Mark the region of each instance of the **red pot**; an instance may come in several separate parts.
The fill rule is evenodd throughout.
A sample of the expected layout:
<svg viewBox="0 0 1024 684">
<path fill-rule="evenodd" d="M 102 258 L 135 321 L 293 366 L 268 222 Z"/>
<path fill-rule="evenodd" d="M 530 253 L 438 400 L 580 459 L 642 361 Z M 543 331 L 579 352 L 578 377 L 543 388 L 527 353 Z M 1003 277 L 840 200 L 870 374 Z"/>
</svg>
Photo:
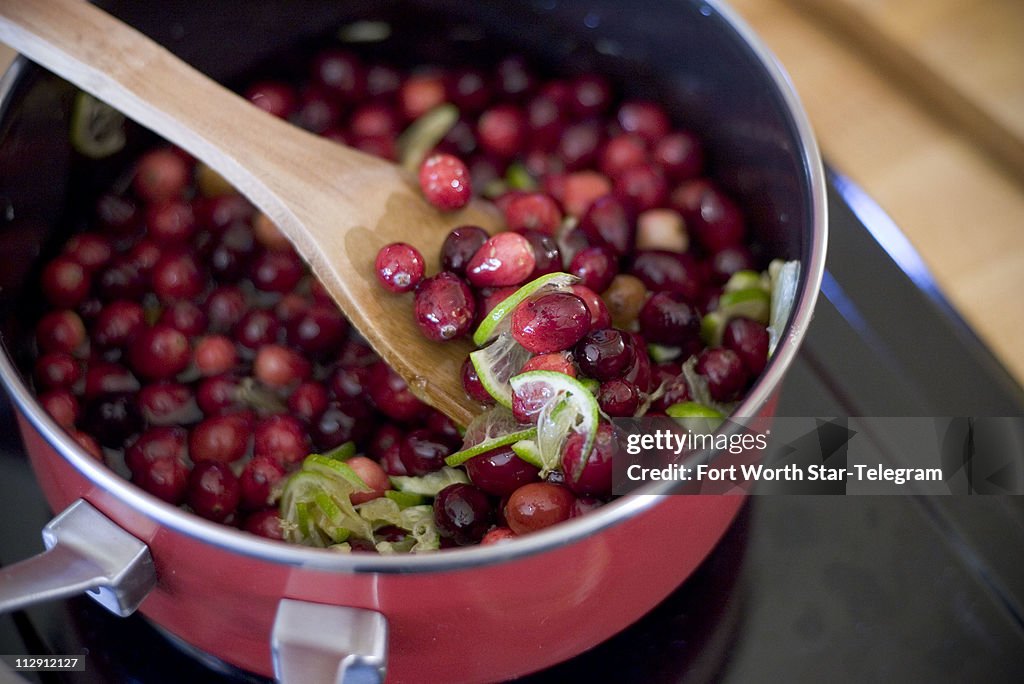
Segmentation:
<svg viewBox="0 0 1024 684">
<path fill-rule="evenodd" d="M 92 540 L 70 533 L 70 517 L 94 515 L 82 504 L 48 532 L 48 543 L 101 565 L 125 530 L 131 570 L 92 584 L 119 586 L 120 595 L 99 597 L 128 611 L 135 605 L 156 624 L 194 646 L 245 669 L 305 681 L 332 680 L 346 653 L 348 670 L 379 670 L 384 655 L 390 681 L 482 681 L 518 676 L 571 657 L 614 634 L 657 604 L 698 566 L 727 529 L 743 501 L 743 496 L 673 496 L 670 482 L 652 485 L 586 516 L 508 544 L 402 557 L 346 555 L 270 542 L 201 519 L 153 498 L 92 459 L 40 409 L 11 356 L 0 356 L 0 372 L 17 408 L 25 445 L 50 507 L 58 511 L 84 500 L 108 520 L 85 525 L 101 532 Z M 642 10 L 609 0 L 578 8 L 554 8 L 543 15 L 544 26 L 583 34 L 582 17 L 604 16 L 607 20 L 586 36 L 648 50 L 650 64 L 719 155 L 720 177 L 745 203 L 762 241 L 803 264 L 800 292 L 788 329 L 765 374 L 738 411 L 745 416 L 770 415 L 776 392 L 809 323 L 823 269 L 826 232 L 824 185 L 820 159 L 805 116 L 786 78 L 759 41 L 726 8 L 714 3 L 651 3 Z M 26 147 L 56 145 L 52 129 L 66 125 L 66 102 L 53 95 L 68 89 L 20 61 L 3 80 L 3 149 L 13 135 Z M 10 154 L 0 158 L 0 194 L 13 200 L 50 194 L 59 207 L 68 154 L 62 147 L 44 158 L 56 166 L 40 179 Z M 36 202 L 3 228 L 3 243 L 32 254 L 54 225 L 48 202 Z M 12 307 L 27 280 L 25 269 L 3 275 L 4 341 L 8 350 L 20 346 Z M 471 20 L 500 31 L 508 8 L 496 1 L 462 9 Z M 0 575 L 0 609 L 26 603 L 10 595 L 27 577 L 13 566 Z M 32 103 L 50 97 L 64 109 L 56 122 Z M 216 62 L 218 35 L 199 46 Z M 513 10 L 528 25 L 535 18 L 526 7 Z M 528 48 L 537 48 L 538 37 L 523 37 Z M 66 595 L 50 587 L 43 597 Z M 233 39 L 252 50 L 252 40 Z M 628 53 L 619 67 L 629 72 Z M 199 42 L 203 33 L 184 33 Z"/>
</svg>

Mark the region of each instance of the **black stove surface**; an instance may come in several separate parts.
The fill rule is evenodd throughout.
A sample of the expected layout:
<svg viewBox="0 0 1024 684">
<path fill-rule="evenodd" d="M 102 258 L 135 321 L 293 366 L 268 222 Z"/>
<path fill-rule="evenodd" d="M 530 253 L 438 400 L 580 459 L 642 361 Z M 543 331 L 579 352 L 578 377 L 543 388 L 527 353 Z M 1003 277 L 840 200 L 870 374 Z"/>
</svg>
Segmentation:
<svg viewBox="0 0 1024 684">
<path fill-rule="evenodd" d="M 699 570 L 665 601 L 631 627 L 583 655 L 522 680 L 537 683 L 576 681 L 654 682 L 843 681 L 921 681 L 1024 682 L 1024 497 L 794 496 L 752 496 L 734 526 Z M 813 416 L 1024 416 L 1024 394 L 945 302 L 899 231 L 859 190 L 839 176 L 830 177 L 830 254 L 822 298 L 805 344 L 782 392 L 780 414 Z M 262 680 L 182 650 L 140 617 L 117 619 L 83 597 L 0 617 L 0 654 L 89 654 L 85 673 L 24 675 L 32 682 L 206 682 Z M 43 550 L 39 530 L 50 517 L 24 457 L 8 407 L 0 410 L 0 564 L 12 562 Z"/>
</svg>

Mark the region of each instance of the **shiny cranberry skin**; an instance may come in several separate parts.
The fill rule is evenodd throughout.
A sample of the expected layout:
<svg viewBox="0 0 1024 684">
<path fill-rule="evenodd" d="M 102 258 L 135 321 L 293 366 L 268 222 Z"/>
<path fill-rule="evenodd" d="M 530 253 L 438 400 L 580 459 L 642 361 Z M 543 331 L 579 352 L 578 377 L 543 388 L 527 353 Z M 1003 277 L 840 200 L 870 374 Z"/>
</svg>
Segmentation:
<svg viewBox="0 0 1024 684">
<path fill-rule="evenodd" d="M 250 277 L 254 285 L 261 290 L 271 292 L 285 293 L 291 291 L 298 283 L 305 272 L 305 268 L 300 258 L 291 250 L 284 251 L 268 251 L 256 258 L 250 269 Z"/>
<path fill-rule="evenodd" d="M 367 487 L 369 491 L 358 491 L 350 494 L 350 500 L 352 504 L 357 505 L 383 496 L 386 491 L 391 489 L 391 483 L 385 470 L 375 461 L 364 456 L 356 456 L 349 458 L 346 462 Z"/>
<path fill-rule="evenodd" d="M 661 168 L 667 177 L 673 181 L 680 182 L 698 177 L 703 172 L 704 156 L 703 146 L 699 138 L 690 132 L 678 131 L 665 136 L 656 143 L 652 155 L 653 159 Z"/>
<path fill-rule="evenodd" d="M 174 425 L 190 423 L 199 418 L 198 409 L 195 403 L 192 390 L 184 384 L 168 381 L 160 381 L 140 388 L 137 401 L 143 417 L 148 425 Z"/>
<path fill-rule="evenodd" d="M 332 396 L 344 410 L 354 417 L 360 418 L 369 417 L 372 410 L 366 401 L 367 390 L 371 382 L 371 367 L 351 364 L 342 364 L 329 376 L 327 383 Z"/>
<path fill-rule="evenodd" d="M 577 171 L 593 165 L 603 141 L 602 125 L 593 119 L 568 126 L 559 140 L 556 153 L 567 171 Z"/>
<path fill-rule="evenodd" d="M 232 333 L 235 340 L 241 345 L 250 349 L 257 349 L 263 345 L 272 344 L 277 340 L 279 327 L 278 322 L 273 313 L 264 309 L 250 309 L 234 327 Z"/>
<path fill-rule="evenodd" d="M 222 375 L 204 379 L 197 386 L 195 398 L 198 406 L 205 415 L 210 416 L 239 410 L 243 408 L 239 395 L 239 381 L 236 377 L 229 375 Z"/>
<path fill-rule="evenodd" d="M 602 383 L 598 394 L 598 401 L 601 408 L 606 414 L 612 417 L 631 417 L 636 413 L 641 401 L 641 393 L 636 385 L 628 381 L 617 378 Z"/>
<path fill-rule="evenodd" d="M 254 512 L 247 516 L 242 529 L 252 534 L 266 538 L 280 541 L 284 539 L 284 535 L 281 525 L 281 520 L 278 509 L 276 507 Z"/>
<path fill-rule="evenodd" d="M 692 353 L 694 344 L 699 343 L 701 317 L 697 309 L 687 302 L 685 297 L 677 292 L 655 292 L 645 303 L 638 317 L 640 328 L 646 340 L 652 343 L 685 348 L 683 349 Z"/>
<path fill-rule="evenodd" d="M 637 352 L 628 334 L 613 328 L 608 328 L 588 333 L 576 346 L 574 356 L 583 374 L 604 381 L 620 377 L 634 364 Z"/>
<path fill-rule="evenodd" d="M 480 546 L 489 545 L 500 544 L 508 542 L 512 540 L 516 537 L 515 533 L 510 529 L 506 527 L 497 527 L 492 529 L 484 535 L 480 542 Z"/>
<path fill-rule="evenodd" d="M 600 197 L 610 194 L 612 190 L 611 183 L 608 178 L 601 174 L 593 171 L 579 171 L 565 176 L 562 196 L 555 195 L 569 214 L 575 216 L 582 216 L 590 205 Z M 549 188 L 549 192 L 555 194 L 553 190 Z"/>
<path fill-rule="evenodd" d="M 205 287 L 206 278 L 194 255 L 187 251 L 169 251 L 162 255 L 154 265 L 150 277 L 153 290 L 163 301 L 172 301 L 182 299 L 190 299 L 200 294 Z"/>
<path fill-rule="evenodd" d="M 648 162 L 648 154 L 647 147 L 643 140 L 638 136 L 630 134 L 620 134 L 608 140 L 601 153 L 600 162 L 600 169 L 606 176 L 616 177 L 627 169 L 636 165 Z"/>
<path fill-rule="evenodd" d="M 526 230 L 521 233 L 529 242 L 533 249 L 535 260 L 535 266 L 533 271 L 526 280 L 533 280 L 545 274 L 562 271 L 563 267 L 561 253 L 555 240 L 552 236 L 533 230 Z"/>
<path fill-rule="evenodd" d="M 382 102 L 372 102 L 360 106 L 354 110 L 349 119 L 348 129 L 355 137 L 396 136 L 400 131 L 401 122 L 398 114 L 392 106 Z"/>
<path fill-rule="evenodd" d="M 559 372 L 575 378 L 577 374 L 573 361 L 571 353 L 564 351 L 560 352 L 541 354 L 533 357 L 528 360 L 521 369 L 521 373 L 540 370 L 546 371 Z"/>
<path fill-rule="evenodd" d="M 375 263 L 375 270 L 378 281 L 384 288 L 392 292 L 401 293 L 413 290 L 419 283 L 424 276 L 425 264 L 422 254 L 417 249 L 406 243 L 392 243 L 381 248 L 377 255 Z"/>
<path fill-rule="evenodd" d="M 496 401 L 486 390 L 481 383 L 475 369 L 468 356 L 461 367 L 461 378 L 463 387 L 467 394 L 471 399 L 487 406 L 493 405 Z"/>
<path fill-rule="evenodd" d="M 516 197 L 509 202 L 504 211 L 508 230 L 515 231 L 535 230 L 548 235 L 554 235 L 561 224 L 562 218 L 562 213 L 556 202 L 548 194 L 537 192 L 530 192 Z"/>
<path fill-rule="evenodd" d="M 722 344 L 725 349 L 731 350 L 737 354 L 750 377 L 755 379 L 762 373 L 767 363 L 769 336 L 765 326 L 755 321 L 740 317 L 731 319 L 727 324 L 723 333 Z"/>
<path fill-rule="evenodd" d="M 464 335 L 470 330 L 474 321 L 476 302 L 471 290 L 458 276 L 449 272 L 442 272 L 435 276 L 424 280 L 416 290 L 414 305 L 415 319 L 425 337 L 437 341 L 451 340 Z"/>
<path fill-rule="evenodd" d="M 463 546 L 478 543 L 492 524 L 493 514 L 492 504 L 485 493 L 473 485 L 458 483 L 444 488 L 438 494 L 433 504 L 435 521 L 440 534 L 454 541 L 458 545 Z"/>
<path fill-rule="evenodd" d="M 613 426 L 603 422 L 597 429 L 592 450 L 584 462 L 582 458 L 582 449 L 587 436 L 576 432 L 569 436 L 563 451 L 561 463 L 562 469 L 566 476 L 565 483 L 576 495 L 603 497 L 610 496 L 612 487 L 613 457 L 617 452 L 618 446 Z"/>
<path fill-rule="evenodd" d="M 373 428 L 373 424 L 365 420 L 358 420 L 345 411 L 337 402 L 330 402 L 326 410 L 309 425 L 309 435 L 313 445 L 318 452 L 325 452 L 335 448 L 346 442 L 353 441 L 361 441 Z"/>
<path fill-rule="evenodd" d="M 672 204 L 684 217 L 688 230 L 706 250 L 713 253 L 742 244 L 746 231 L 742 213 L 737 205 L 719 189 L 709 181 L 699 179 L 684 183 L 672 192 Z"/>
<path fill-rule="evenodd" d="M 419 183 L 426 199 L 434 206 L 442 210 L 454 210 L 464 207 L 471 199 L 472 187 L 469 170 L 463 161 L 450 154 L 434 154 L 425 159 L 419 170 Z"/>
<path fill-rule="evenodd" d="M 545 386 L 534 383 L 527 383 L 522 386 L 512 395 L 512 407 L 513 415 L 517 422 L 526 425 L 537 424 L 540 412 L 551 399 L 551 395 Z"/>
<path fill-rule="evenodd" d="M 401 443 L 400 450 L 400 457 L 403 464 L 410 475 L 421 476 L 439 469 L 444 465 L 444 459 L 453 451 L 446 441 L 427 429 L 421 427 L 406 434 Z"/>
<path fill-rule="evenodd" d="M 539 469 L 518 457 L 510 447 L 502 447 L 469 459 L 465 464 L 466 470 L 473 484 L 488 494 L 499 497 L 509 496 L 522 485 L 538 480 Z"/>
<path fill-rule="evenodd" d="M 529 144 L 533 149 L 545 152 L 549 152 L 555 147 L 566 124 L 560 106 L 552 96 L 546 93 L 540 93 L 526 102 L 525 113 Z"/>
<path fill-rule="evenodd" d="M 572 293 L 581 298 L 586 305 L 590 313 L 591 323 L 590 330 L 597 330 L 610 327 L 612 323 L 611 315 L 607 306 L 603 298 L 587 286 L 578 283 L 571 286 Z"/>
<path fill-rule="evenodd" d="M 296 416 L 277 414 L 261 419 L 256 425 L 254 431 L 254 457 L 270 457 L 283 466 L 288 467 L 303 460 L 311 451 L 310 444 L 305 425 Z"/>
<path fill-rule="evenodd" d="M 659 250 L 637 252 L 629 272 L 640 279 L 647 288 L 654 292 L 668 291 L 681 293 L 688 301 L 694 302 L 699 298 L 703 285 L 698 265 L 691 255 Z"/>
<path fill-rule="evenodd" d="M 409 120 L 414 120 L 443 103 L 445 98 L 445 91 L 442 76 L 438 71 L 431 69 L 415 73 L 407 77 L 399 89 L 397 100 L 403 115 Z"/>
<path fill-rule="evenodd" d="M 214 289 L 207 297 L 204 305 L 204 309 L 210 326 L 210 332 L 224 333 L 230 331 L 250 308 L 240 287 L 228 285 Z"/>
<path fill-rule="evenodd" d="M 477 125 L 477 139 L 481 148 L 489 154 L 504 159 L 510 158 L 520 151 L 525 141 L 526 131 L 526 120 L 523 112 L 519 107 L 509 104 L 501 104 L 487 110 L 480 115 Z"/>
<path fill-rule="evenodd" d="M 180 300 L 172 303 L 166 307 L 158 320 L 169 325 L 187 336 L 196 336 L 206 332 L 208 325 L 208 319 L 202 309 L 191 301 Z"/>
<path fill-rule="evenodd" d="M 423 414 L 427 407 L 412 392 L 403 378 L 381 361 L 371 366 L 370 382 L 367 388 L 370 397 L 379 410 L 390 418 L 401 421 L 412 421 Z"/>
<path fill-rule="evenodd" d="M 223 522 L 236 511 L 241 497 L 241 485 L 228 464 L 214 461 L 196 463 L 189 477 L 186 500 L 189 506 L 200 516 L 218 522 Z"/>
<path fill-rule="evenodd" d="M 188 442 L 188 432 L 181 427 L 151 427 L 125 449 L 125 462 L 128 468 L 134 473 L 141 473 L 153 462 L 163 460 L 174 460 L 184 464 L 188 456 L 187 446 Z"/>
<path fill-rule="evenodd" d="M 514 309 L 511 316 L 511 333 L 514 339 L 531 353 L 540 354 L 565 350 L 576 344 L 591 327 L 591 315 L 584 301 L 574 294 L 556 291 L 529 298 Z"/>
<path fill-rule="evenodd" d="M 38 387 L 45 390 L 72 386 L 82 375 L 81 362 L 67 352 L 51 352 L 38 357 L 34 365 L 34 376 Z"/>
<path fill-rule="evenodd" d="M 456 228 L 449 232 L 441 248 L 441 266 L 443 270 L 452 272 L 459 276 L 464 276 L 468 265 L 473 256 L 484 244 L 488 238 L 488 234 L 481 227 L 470 225 L 464 225 Z"/>
<path fill-rule="evenodd" d="M 636 351 L 634 363 L 621 378 L 632 383 L 642 392 L 650 392 L 654 389 L 651 385 L 652 379 L 652 372 L 651 361 L 647 351 L 647 343 L 641 335 L 631 332 L 629 334 L 632 341 L 632 345 Z"/>
<path fill-rule="evenodd" d="M 117 392 L 103 395 L 87 404 L 82 422 L 101 445 L 113 448 L 121 448 L 126 440 L 138 432 L 142 427 L 143 423 L 137 407 L 133 393 Z"/>
<path fill-rule="evenodd" d="M 243 225 L 252 219 L 255 209 L 251 203 L 239 194 L 228 194 L 205 198 L 201 197 L 193 199 L 193 209 L 198 225 L 203 228 L 219 233 L 228 227 L 237 224 Z"/>
<path fill-rule="evenodd" d="M 665 179 L 659 168 L 647 163 L 633 166 L 625 170 L 615 178 L 613 188 L 614 194 L 633 205 L 639 213 L 665 204 L 668 193 L 668 187 Z"/>
<path fill-rule="evenodd" d="M 237 222 L 228 226 L 217 236 L 206 257 L 212 274 L 219 280 L 223 282 L 231 282 L 239 280 L 248 274 L 251 264 L 257 253 L 257 245 L 253 229 L 241 222 Z"/>
<path fill-rule="evenodd" d="M 732 247 L 728 247 L 715 253 L 711 260 L 711 278 L 714 283 L 724 285 L 733 274 L 742 270 L 754 270 L 756 266 L 754 258 L 749 249 L 744 245 L 737 245 Z"/>
<path fill-rule="evenodd" d="M 140 468 L 132 471 L 131 480 L 142 489 L 166 502 L 177 505 L 183 502 L 186 494 L 189 469 L 185 463 L 175 457 L 150 461 Z"/>
<path fill-rule="evenodd" d="M 618 256 L 628 255 L 633 250 L 636 238 L 636 214 L 629 204 L 612 195 L 597 198 L 590 204 L 580 221 L 580 228 L 591 244 L 608 246 Z"/>
<path fill-rule="evenodd" d="M 225 463 L 232 463 L 244 457 L 248 449 L 249 443 L 250 428 L 248 420 L 242 414 L 232 414 L 228 415 L 212 416 L 205 419 L 192 429 L 189 438 L 189 451 L 194 462 L 215 461 Z"/>
<path fill-rule="evenodd" d="M 201 339 L 195 344 L 194 359 L 196 367 L 201 374 L 205 376 L 219 375 L 232 369 L 237 361 L 237 354 L 233 343 L 227 337 L 219 335 L 213 335 Z"/>
<path fill-rule="evenodd" d="M 171 378 L 187 368 L 191 360 L 191 350 L 188 339 L 179 331 L 166 324 L 158 323 L 152 327 L 140 330 L 129 344 L 127 358 L 132 369 L 143 378 L 154 380 Z"/>
<path fill-rule="evenodd" d="M 399 446 L 403 437 L 403 433 L 401 429 L 395 425 L 390 423 L 386 423 L 379 426 L 373 434 L 367 448 L 367 452 L 373 459 L 382 460 L 385 454 L 394 447 Z"/>
<path fill-rule="evenodd" d="M 90 232 L 75 234 L 65 245 L 63 251 L 88 271 L 94 271 L 106 265 L 111 258 L 113 251 L 111 240 L 102 234 Z"/>
<path fill-rule="evenodd" d="M 312 371 L 312 367 L 309 361 L 290 348 L 276 344 L 266 344 L 258 348 L 253 364 L 253 373 L 256 378 L 270 387 L 283 388 L 308 379 Z"/>
<path fill-rule="evenodd" d="M 336 125 L 341 114 L 341 111 L 332 93 L 328 93 L 325 89 L 315 86 L 304 89 L 300 94 L 298 108 L 294 115 L 294 121 L 303 128 L 315 133 L 322 133 Z"/>
<path fill-rule="evenodd" d="M 192 237 L 196 230 L 196 221 L 191 206 L 180 200 L 173 200 L 151 205 L 146 209 L 145 218 L 148 237 L 161 245 L 180 244 L 185 243 Z"/>
<path fill-rule="evenodd" d="M 715 401 L 728 402 L 737 399 L 746 385 L 748 378 L 748 373 L 739 355 L 728 349 L 717 348 L 704 350 L 697 358 L 696 371 L 707 379 L 709 392 Z"/>
<path fill-rule="evenodd" d="M 80 316 L 72 311 L 54 311 L 43 315 L 36 327 L 36 342 L 41 352 L 54 352 L 61 351 L 71 353 L 75 352 L 85 345 L 87 339 L 85 326 Z"/>
<path fill-rule="evenodd" d="M 132 186 L 136 194 L 142 199 L 151 203 L 166 201 L 181 196 L 189 179 L 189 170 L 187 162 L 171 149 L 163 148 L 146 153 L 137 164 Z"/>
<path fill-rule="evenodd" d="M 140 384 L 134 375 L 125 367 L 118 363 L 99 360 L 92 360 L 86 369 L 85 378 L 82 394 L 85 399 L 93 399 L 112 392 L 134 392 L 139 390 Z"/>
<path fill-rule="evenodd" d="M 297 97 L 295 91 L 289 84 L 277 81 L 256 82 L 245 91 L 245 97 L 257 107 L 279 118 L 286 119 L 295 111 L 297 104 Z"/>
<path fill-rule="evenodd" d="M 73 308 L 83 301 L 88 294 L 91 286 L 91 280 L 88 270 L 71 256 L 66 254 L 57 256 L 44 267 L 41 278 L 43 293 L 52 306 L 59 308 Z"/>
<path fill-rule="evenodd" d="M 38 396 L 39 403 L 47 413 L 58 425 L 67 430 L 73 429 L 81 414 L 81 410 L 78 400 L 71 390 L 64 388 L 44 392 Z"/>
<path fill-rule="evenodd" d="M 290 413 L 307 422 L 311 422 L 320 416 L 326 410 L 328 403 L 328 397 L 327 390 L 319 383 L 312 381 L 306 381 L 297 386 L 288 398 L 287 406 Z"/>
<path fill-rule="evenodd" d="M 567 271 L 581 280 L 581 284 L 599 293 L 607 289 L 611 282 L 618 273 L 618 264 L 614 252 L 606 246 L 590 246 L 581 250 L 574 255 Z"/>
<path fill-rule="evenodd" d="M 570 490 L 563 486 L 547 482 L 538 482 L 524 485 L 512 493 L 504 507 L 504 515 L 509 528 L 518 535 L 537 531 L 568 519 L 571 515 L 576 498 Z"/>
<path fill-rule="evenodd" d="M 287 341 L 299 350 L 315 357 L 324 357 L 335 353 L 344 341 L 349 329 L 348 322 L 334 305 L 314 304 L 298 317 L 287 325 Z"/>
<path fill-rule="evenodd" d="M 622 130 L 628 133 L 636 134 L 649 144 L 654 144 L 668 133 L 670 129 L 670 122 L 667 115 L 660 105 L 647 101 L 630 101 L 621 105 L 617 113 L 617 120 Z"/>
<path fill-rule="evenodd" d="M 240 503 L 242 508 L 250 510 L 261 510 L 271 504 L 270 500 L 274 486 L 285 477 L 286 472 L 284 467 L 276 460 L 268 456 L 254 456 L 246 465 L 239 478 L 240 488 Z"/>
</svg>

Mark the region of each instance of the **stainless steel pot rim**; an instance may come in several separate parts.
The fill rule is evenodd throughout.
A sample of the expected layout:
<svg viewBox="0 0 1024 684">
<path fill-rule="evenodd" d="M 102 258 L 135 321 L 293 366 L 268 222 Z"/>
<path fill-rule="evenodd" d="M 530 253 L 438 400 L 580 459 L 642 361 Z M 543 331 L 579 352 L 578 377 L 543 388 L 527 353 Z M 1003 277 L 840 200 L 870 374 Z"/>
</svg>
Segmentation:
<svg viewBox="0 0 1024 684">
<path fill-rule="evenodd" d="M 384 556 L 340 553 L 271 541 L 206 520 L 155 498 L 90 457 L 40 406 L 14 366 L 8 353 L 0 354 L 0 375 L 12 400 L 45 440 L 89 481 L 159 524 L 224 550 L 275 563 L 327 571 L 358 573 L 444 572 L 501 563 L 573 544 L 653 507 L 673 490 L 673 482 L 660 482 L 644 486 L 639 493 L 623 497 L 586 515 L 506 544 L 470 547 L 429 554 Z M 819 150 L 808 119 L 790 79 L 763 42 L 731 8 L 718 0 L 707 0 L 701 10 L 705 14 L 718 13 L 743 40 L 771 78 L 784 101 L 799 141 L 804 171 L 809 179 L 812 231 L 809 259 L 800 265 L 802 285 L 785 334 L 764 375 L 736 411 L 737 415 L 752 416 L 770 400 L 794 358 L 813 314 L 824 271 L 827 239 L 827 216 L 825 178 Z M 30 63 L 20 56 L 0 81 L 0 116 L 4 116 L 12 89 Z"/>
</svg>

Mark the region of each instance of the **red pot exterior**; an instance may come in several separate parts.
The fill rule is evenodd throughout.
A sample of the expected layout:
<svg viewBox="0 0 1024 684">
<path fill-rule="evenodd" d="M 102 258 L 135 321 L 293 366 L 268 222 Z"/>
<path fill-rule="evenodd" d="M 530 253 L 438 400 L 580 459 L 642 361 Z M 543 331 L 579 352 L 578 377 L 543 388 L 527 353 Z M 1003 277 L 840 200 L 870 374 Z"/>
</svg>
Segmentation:
<svg viewBox="0 0 1024 684">
<path fill-rule="evenodd" d="M 140 608 L 147 617 L 192 645 L 241 668 L 271 676 L 270 631 L 279 599 L 283 598 L 367 608 L 383 612 L 389 624 L 388 680 L 397 682 L 488 681 L 518 676 L 570 658 L 613 635 L 651 609 L 696 569 L 726 531 L 745 499 L 742 495 L 708 496 L 667 495 L 652 507 L 581 541 L 540 553 L 457 571 L 400 574 L 332 572 L 292 566 L 246 556 L 166 527 L 93 484 L 61 457 L 20 412 L 18 416 L 25 444 L 49 505 L 58 512 L 78 498 L 86 499 L 113 520 L 149 545 L 155 564 L 159 583 Z"/>
</svg>

